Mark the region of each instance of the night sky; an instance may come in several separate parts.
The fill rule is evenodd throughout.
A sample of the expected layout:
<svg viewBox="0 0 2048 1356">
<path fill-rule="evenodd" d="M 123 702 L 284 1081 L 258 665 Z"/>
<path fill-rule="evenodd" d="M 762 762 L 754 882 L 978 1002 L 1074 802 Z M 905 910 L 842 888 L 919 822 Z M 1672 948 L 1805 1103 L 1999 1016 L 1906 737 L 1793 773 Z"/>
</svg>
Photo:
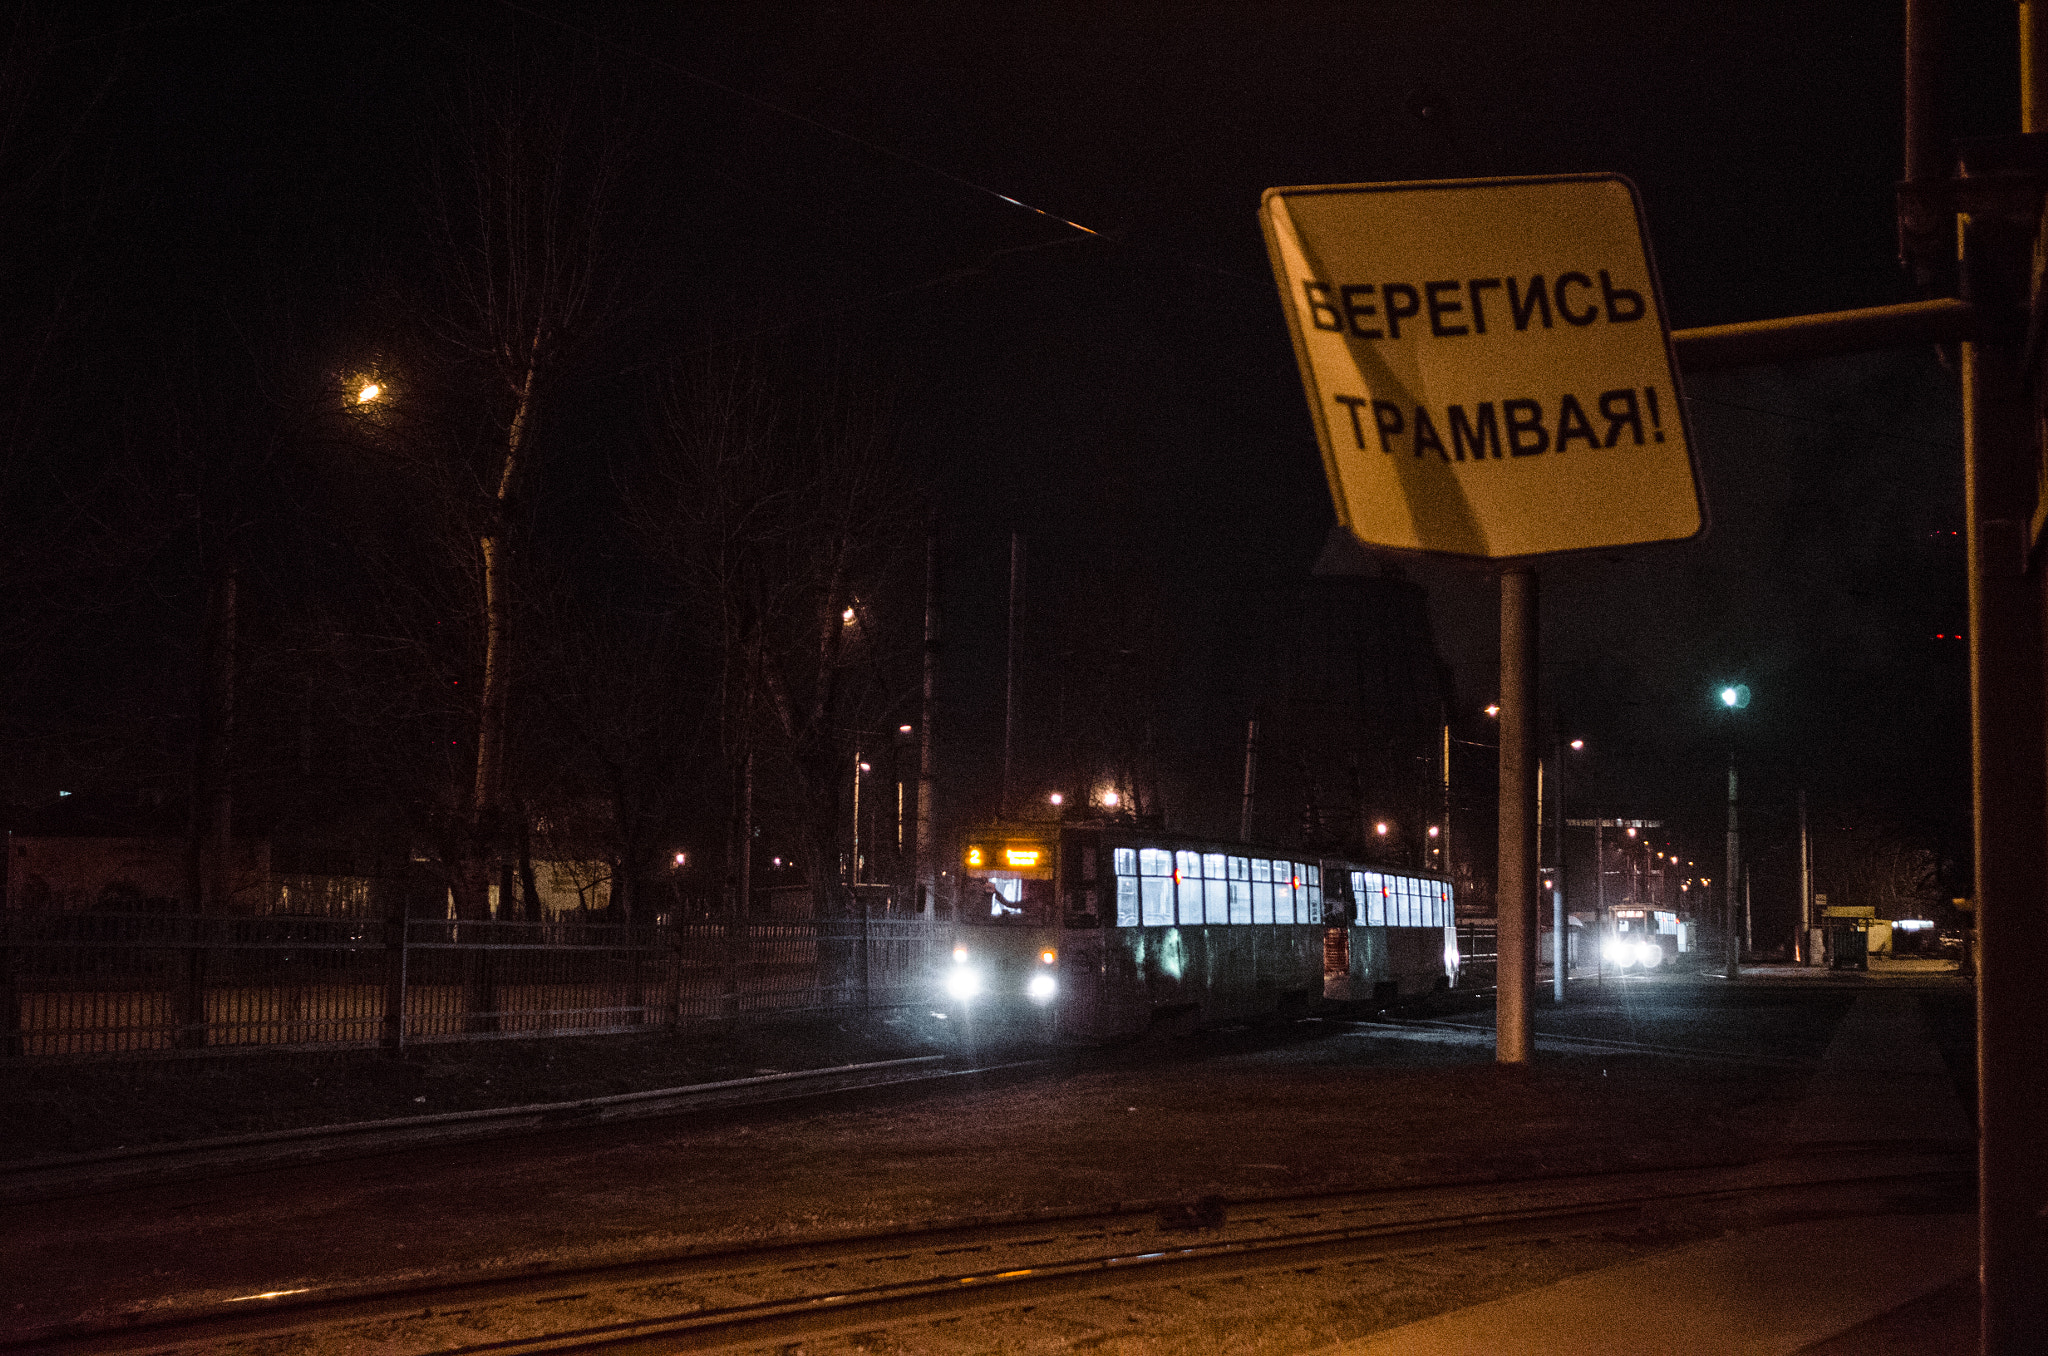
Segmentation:
<svg viewBox="0 0 2048 1356">
<path fill-rule="evenodd" d="M 1042 724 L 1113 617 L 1102 596 L 1145 596 L 1161 665 L 1260 640 L 1218 629 L 1216 601 L 1304 580 L 1333 519 L 1255 214 L 1261 189 L 1280 185 L 1615 170 L 1639 185 L 1673 323 L 1684 327 L 1907 299 L 1895 257 L 1892 187 L 1900 172 L 1900 17 L 1893 6 L 1400 4 L 647 5 L 580 8 L 536 3 L 26 6 L 6 94 L 23 110 L 1 162 L 15 318 L 3 514 L 17 546 L 77 512 L 137 441 L 205 443 L 252 393 L 275 392 L 281 353 L 331 373 L 375 364 L 390 309 L 427 286 L 416 224 L 428 146 L 465 71 L 590 82 L 634 110 L 643 149 L 627 215 L 646 277 L 628 326 L 564 417 L 564 454 L 542 478 L 571 591 L 629 586 L 634 570 L 605 521 L 616 467 L 592 450 L 629 440 L 647 373 L 711 354 L 792 345 L 878 383 L 945 533 L 947 616 L 941 788 L 963 816 L 993 806 L 1009 533 L 1028 539 L 1025 725 Z M 1799 787 L 1827 823 L 1885 822 L 1938 847 L 1951 884 L 1968 879 L 1960 452 L 1953 377 L 1928 350 L 1699 376 L 1686 383 L 1711 526 L 1702 541 L 1563 561 L 1542 570 L 1545 732 L 1588 741 L 1570 774 L 1571 811 L 1662 818 L 1688 854 L 1719 858 L 1717 800 L 1731 748 L 1745 768 L 1759 848 L 1758 906 L 1790 916 L 1785 841 Z M 41 599 L 6 630 L 16 799 L 48 796 L 87 746 L 109 778 L 147 761 L 111 746 L 171 735 L 196 578 L 175 537 L 139 515 L 137 557 L 33 570 L 11 546 L 11 596 Z M 1495 681 L 1497 592 L 1484 568 L 1405 559 L 1454 682 L 1458 736 L 1483 743 Z M 1961 135 L 2015 128 L 2010 4 L 1957 4 L 1950 129 Z M 1241 770 L 1213 731 L 1185 731 L 1189 778 L 1227 802 Z M 1747 682 L 1755 703 L 1731 719 L 1711 699 L 1723 680 Z M 1049 759 L 1025 753 L 1024 778 L 1050 779 Z M 270 558 L 275 579 L 318 563 Z"/>
</svg>

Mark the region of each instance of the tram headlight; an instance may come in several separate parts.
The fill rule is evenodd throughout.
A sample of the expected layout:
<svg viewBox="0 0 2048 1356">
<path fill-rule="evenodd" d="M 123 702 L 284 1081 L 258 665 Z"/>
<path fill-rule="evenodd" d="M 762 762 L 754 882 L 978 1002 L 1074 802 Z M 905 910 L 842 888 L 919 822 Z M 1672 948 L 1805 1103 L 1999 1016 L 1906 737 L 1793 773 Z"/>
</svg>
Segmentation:
<svg viewBox="0 0 2048 1356">
<path fill-rule="evenodd" d="M 955 965 L 947 977 L 945 983 L 946 993 L 956 1001 L 965 1001 L 977 995 L 981 988 L 981 977 L 979 971 L 964 965 Z"/>
<path fill-rule="evenodd" d="M 1644 942 L 1637 945 L 1637 958 L 1644 966 L 1653 968 L 1660 964 L 1663 958 L 1661 947 L 1654 943 Z"/>
<path fill-rule="evenodd" d="M 1035 1001 L 1042 1002 L 1050 1001 L 1056 991 L 1056 981 L 1051 974 L 1041 973 L 1033 976 L 1027 987 L 1028 996 Z"/>
<path fill-rule="evenodd" d="M 1630 945 L 1618 939 L 1610 938 L 1603 943 L 1602 950 L 1603 959 L 1612 962 L 1625 964 L 1633 957 Z"/>
</svg>

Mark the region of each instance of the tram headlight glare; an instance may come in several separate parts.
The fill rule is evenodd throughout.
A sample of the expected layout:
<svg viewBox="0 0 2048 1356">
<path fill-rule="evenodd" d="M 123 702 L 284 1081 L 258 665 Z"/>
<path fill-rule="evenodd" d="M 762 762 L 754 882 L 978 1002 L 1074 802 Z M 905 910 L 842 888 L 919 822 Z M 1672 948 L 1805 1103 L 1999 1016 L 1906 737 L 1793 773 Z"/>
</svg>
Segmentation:
<svg viewBox="0 0 2048 1356">
<path fill-rule="evenodd" d="M 969 949 L 964 945 L 957 945 L 953 951 L 953 959 L 956 964 L 965 964 L 969 958 Z"/>
<path fill-rule="evenodd" d="M 1027 987 L 1027 992 L 1030 998 L 1039 1002 L 1049 1001 L 1056 993 L 1056 982 L 1053 976 L 1041 973 L 1032 978 Z"/>
<path fill-rule="evenodd" d="M 1628 954 L 1627 945 L 1617 939 L 1609 939 L 1603 944 L 1602 951 L 1603 958 L 1611 962 L 1624 962 Z"/>
<path fill-rule="evenodd" d="M 974 997 L 981 991 L 981 977 L 978 971 L 965 966 L 956 966 L 950 973 L 945 982 L 945 987 L 949 996 L 957 1001 L 965 1001 Z"/>
</svg>

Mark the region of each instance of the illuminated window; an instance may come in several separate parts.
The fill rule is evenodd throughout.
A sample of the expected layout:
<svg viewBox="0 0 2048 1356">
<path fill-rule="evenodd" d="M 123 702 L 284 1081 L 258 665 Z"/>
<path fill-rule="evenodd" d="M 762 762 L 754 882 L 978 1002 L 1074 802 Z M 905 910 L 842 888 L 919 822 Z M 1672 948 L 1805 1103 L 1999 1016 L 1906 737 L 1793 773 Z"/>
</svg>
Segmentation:
<svg viewBox="0 0 2048 1356">
<path fill-rule="evenodd" d="M 1117 878 L 1117 904 L 1116 927 L 1140 926 L 1139 881 L 1135 876 L 1119 874 Z M 1120 854 L 1129 850 L 1119 849 Z"/>
<path fill-rule="evenodd" d="M 1204 879 L 1202 886 L 1204 892 L 1206 923 L 1221 925 L 1229 923 L 1228 894 L 1229 882 L 1223 879 Z M 1214 858 L 1218 867 L 1222 867 L 1222 859 L 1220 855 Z"/>
<path fill-rule="evenodd" d="M 1182 850 L 1175 853 L 1175 866 L 1183 878 L 1197 881 L 1203 875 L 1201 854 L 1191 851 Z"/>
<path fill-rule="evenodd" d="M 1165 850 L 1152 848 L 1139 849 L 1140 874 L 1147 877 L 1162 876 L 1170 876 L 1173 870 L 1171 853 Z"/>
<path fill-rule="evenodd" d="M 1136 850 L 1129 848 L 1122 847 L 1113 849 L 1113 858 L 1114 874 L 1121 876 L 1136 876 L 1138 872 Z"/>
<path fill-rule="evenodd" d="M 1140 879 L 1141 893 L 1142 923 L 1146 926 L 1171 926 L 1174 921 L 1174 909 L 1173 882 L 1170 876 L 1148 876 Z"/>
<path fill-rule="evenodd" d="M 1376 872 L 1361 873 L 1366 902 L 1366 923 L 1371 926 L 1386 926 L 1388 922 L 1389 887 L 1384 876 Z"/>
<path fill-rule="evenodd" d="M 1233 924 L 1248 924 L 1252 922 L 1252 886 L 1249 880 L 1235 877 L 1227 882 L 1229 894 L 1229 921 Z M 1245 859 L 1233 859 L 1234 863 Z"/>
<path fill-rule="evenodd" d="M 1256 924 L 1271 924 L 1274 920 L 1274 895 L 1272 862 L 1265 859 L 1251 859 L 1250 866 L 1252 897 L 1252 922 Z"/>
<path fill-rule="evenodd" d="M 1307 864 L 1303 878 L 1305 882 L 1305 900 L 1308 922 L 1318 924 L 1322 922 L 1323 914 L 1323 904 L 1319 866 L 1315 864 Z"/>
</svg>

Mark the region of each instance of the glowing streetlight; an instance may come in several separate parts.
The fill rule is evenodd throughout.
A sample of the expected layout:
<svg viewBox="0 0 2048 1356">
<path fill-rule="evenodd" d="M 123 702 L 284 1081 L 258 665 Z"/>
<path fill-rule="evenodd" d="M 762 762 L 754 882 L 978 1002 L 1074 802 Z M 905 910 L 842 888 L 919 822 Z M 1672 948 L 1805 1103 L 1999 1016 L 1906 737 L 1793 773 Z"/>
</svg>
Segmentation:
<svg viewBox="0 0 2048 1356">
<path fill-rule="evenodd" d="M 1383 821 L 1375 823 L 1375 833 L 1381 836 L 1385 836 L 1389 831 L 1389 825 Z"/>
<path fill-rule="evenodd" d="M 367 404 L 377 399 L 382 392 L 381 386 L 374 381 L 367 383 L 361 387 L 357 395 L 357 403 L 362 404 Z"/>
<path fill-rule="evenodd" d="M 1585 747 L 1585 741 L 1582 739 L 1575 739 L 1570 742 L 1569 747 L 1575 751 L 1583 751 Z"/>
<path fill-rule="evenodd" d="M 1064 800 L 1063 793 L 1055 792 L 1048 795 L 1049 803 L 1055 807 L 1063 806 Z"/>
<path fill-rule="evenodd" d="M 1119 803 L 1119 794 L 1113 790 L 1108 790 L 1103 792 L 1101 797 L 1102 803 L 1106 808 L 1114 809 Z"/>
<path fill-rule="evenodd" d="M 1725 686 L 1719 692 L 1719 700 L 1725 708 L 1737 710 L 1745 709 L 1751 702 L 1751 691 L 1746 685 L 1738 683 Z"/>
<path fill-rule="evenodd" d="M 1498 704 L 1495 704 L 1489 704 L 1484 710 L 1484 714 L 1490 717 L 1498 718 L 1500 708 Z"/>
</svg>

